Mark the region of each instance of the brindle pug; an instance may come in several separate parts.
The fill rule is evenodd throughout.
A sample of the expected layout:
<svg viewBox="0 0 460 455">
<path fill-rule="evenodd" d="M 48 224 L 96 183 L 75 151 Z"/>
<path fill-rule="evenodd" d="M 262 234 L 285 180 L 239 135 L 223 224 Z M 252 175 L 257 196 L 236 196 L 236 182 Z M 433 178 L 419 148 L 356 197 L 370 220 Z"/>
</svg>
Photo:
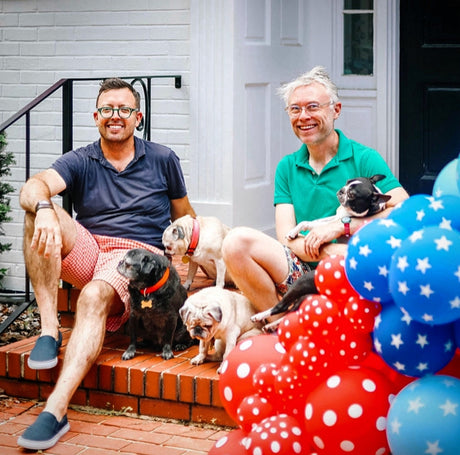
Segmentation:
<svg viewBox="0 0 460 455">
<path fill-rule="evenodd" d="M 161 351 L 161 356 L 166 360 L 174 357 L 172 349 L 179 350 L 186 349 L 194 343 L 183 324 L 179 314 L 179 310 L 187 298 L 187 292 L 180 282 L 180 278 L 176 270 L 165 256 L 155 254 L 144 249 L 133 249 L 128 251 L 117 267 L 119 273 L 129 279 L 128 289 L 131 297 L 131 308 L 129 322 L 130 345 L 122 356 L 123 361 L 135 357 L 137 338 L 142 337 L 144 341 L 149 341 L 155 350 Z"/>
</svg>

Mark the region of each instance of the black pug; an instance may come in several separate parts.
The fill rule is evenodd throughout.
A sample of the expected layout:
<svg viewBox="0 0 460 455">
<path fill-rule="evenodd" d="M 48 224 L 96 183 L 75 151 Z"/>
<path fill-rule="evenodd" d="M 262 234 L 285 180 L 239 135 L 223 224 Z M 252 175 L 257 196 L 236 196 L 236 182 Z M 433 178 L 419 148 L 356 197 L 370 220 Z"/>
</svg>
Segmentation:
<svg viewBox="0 0 460 455">
<path fill-rule="evenodd" d="M 156 351 L 161 351 L 162 358 L 166 360 L 174 357 L 172 349 L 177 350 L 183 350 L 195 343 L 190 336 L 179 315 L 179 310 L 187 298 L 187 292 L 181 284 L 180 278 L 176 270 L 167 257 L 150 252 L 145 249 L 139 248 L 129 250 L 117 268 L 119 273 L 129 279 L 128 289 L 130 294 L 131 306 L 129 324 L 130 345 L 122 356 L 123 360 L 131 359 L 135 356 L 137 338 L 142 337 L 144 341 L 148 341 Z"/>
</svg>

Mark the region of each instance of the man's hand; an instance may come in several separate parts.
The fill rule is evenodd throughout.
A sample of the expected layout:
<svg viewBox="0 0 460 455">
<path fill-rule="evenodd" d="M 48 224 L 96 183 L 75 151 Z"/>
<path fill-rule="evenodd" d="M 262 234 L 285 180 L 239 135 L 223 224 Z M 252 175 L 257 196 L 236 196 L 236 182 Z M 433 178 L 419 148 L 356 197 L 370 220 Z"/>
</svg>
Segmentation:
<svg viewBox="0 0 460 455">
<path fill-rule="evenodd" d="M 36 250 L 39 255 L 43 255 L 45 258 L 54 257 L 61 257 L 62 241 L 61 228 L 55 211 L 52 209 L 41 209 L 36 213 L 34 234 L 33 235 L 30 247 L 32 250 Z"/>
<path fill-rule="evenodd" d="M 329 243 L 343 235 L 343 225 L 340 220 L 338 221 L 333 221 L 329 223 L 317 226 L 310 230 L 304 238 L 304 250 L 306 255 L 316 260 L 318 260 L 320 256 L 320 248 L 325 244 Z"/>
</svg>

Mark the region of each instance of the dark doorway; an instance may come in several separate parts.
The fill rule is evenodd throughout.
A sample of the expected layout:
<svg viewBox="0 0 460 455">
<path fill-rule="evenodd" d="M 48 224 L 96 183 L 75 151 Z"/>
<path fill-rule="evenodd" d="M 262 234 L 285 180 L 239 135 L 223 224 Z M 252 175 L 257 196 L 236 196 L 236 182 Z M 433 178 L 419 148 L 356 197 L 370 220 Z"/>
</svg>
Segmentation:
<svg viewBox="0 0 460 455">
<path fill-rule="evenodd" d="M 400 0 L 400 169 L 399 173 L 400 181 L 410 194 L 423 193 L 431 194 L 433 185 L 437 175 L 444 166 L 459 155 L 460 151 L 460 0 L 420 0 L 415 2 L 410 0 Z"/>
</svg>

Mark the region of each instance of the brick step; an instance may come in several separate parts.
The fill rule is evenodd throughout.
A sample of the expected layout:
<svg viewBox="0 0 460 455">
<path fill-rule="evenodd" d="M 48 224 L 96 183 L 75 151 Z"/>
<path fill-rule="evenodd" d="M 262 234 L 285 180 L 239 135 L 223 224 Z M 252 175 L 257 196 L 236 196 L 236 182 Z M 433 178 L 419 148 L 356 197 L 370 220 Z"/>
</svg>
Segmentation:
<svg viewBox="0 0 460 455">
<path fill-rule="evenodd" d="M 176 352 L 174 358 L 166 361 L 158 354 L 146 348 L 139 348 L 134 359 L 124 361 L 120 357 L 129 344 L 129 338 L 125 333 L 107 333 L 101 353 L 72 398 L 71 404 L 95 407 L 108 410 L 133 412 L 142 415 L 234 427 L 235 423 L 227 414 L 222 406 L 219 394 L 219 376 L 216 371 L 218 363 L 207 363 L 197 366 L 192 365 L 189 360 L 198 354 L 198 346 L 194 346 L 184 351 Z M 8 395 L 46 401 L 53 388 L 62 364 L 66 347 L 73 325 L 73 313 L 78 293 L 75 289 L 68 290 L 60 289 L 58 306 L 61 317 L 63 340 L 56 367 L 50 370 L 31 370 L 27 365 L 27 360 L 38 336 L 0 347 L 0 386 Z M 194 281 L 192 292 L 213 284 L 204 274 L 200 273 Z M 187 270 L 179 263 L 177 268 L 181 276 L 185 276 Z"/>
</svg>

